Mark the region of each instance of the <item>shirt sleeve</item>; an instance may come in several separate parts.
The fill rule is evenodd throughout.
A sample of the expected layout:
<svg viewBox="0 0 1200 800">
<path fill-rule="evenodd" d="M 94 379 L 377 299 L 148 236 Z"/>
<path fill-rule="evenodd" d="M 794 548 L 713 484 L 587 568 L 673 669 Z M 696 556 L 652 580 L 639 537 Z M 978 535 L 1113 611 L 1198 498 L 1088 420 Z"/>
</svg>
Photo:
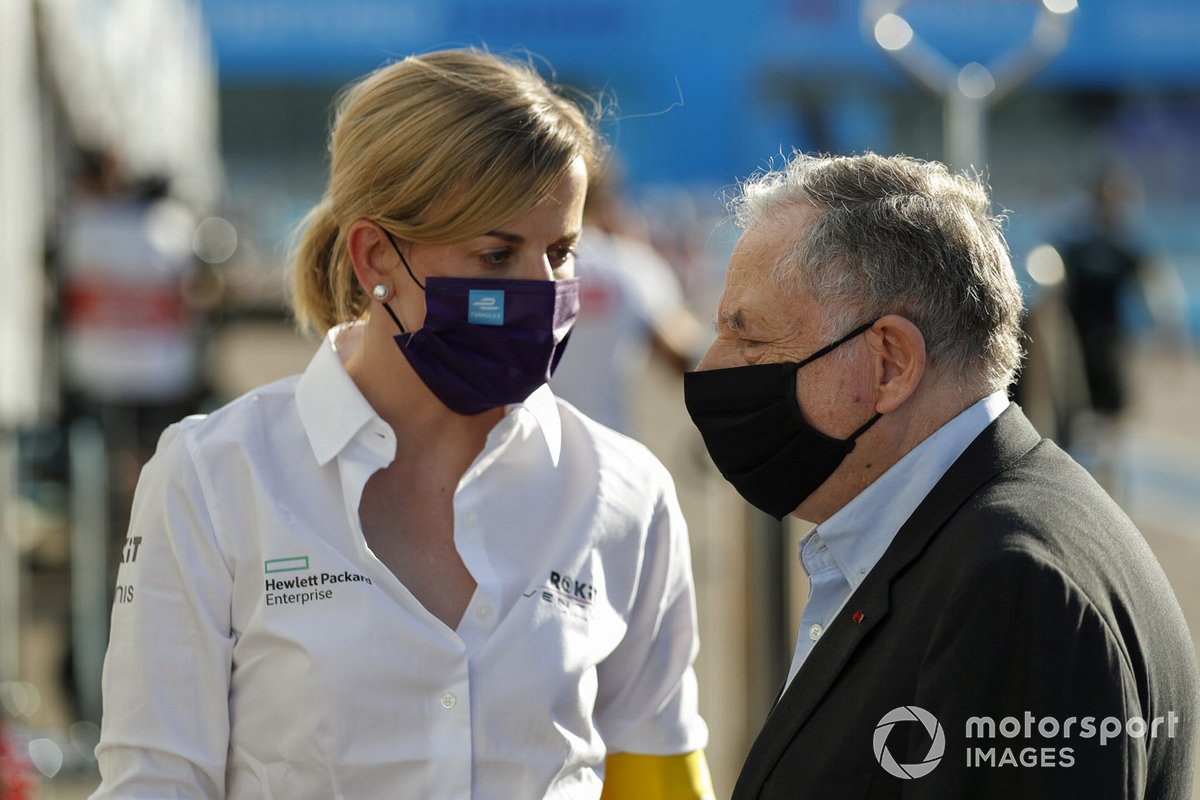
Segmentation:
<svg viewBox="0 0 1200 800">
<path fill-rule="evenodd" d="M 104 710 L 101 739 L 96 751 L 103 782 L 92 798 L 223 798 L 225 794 L 225 763 L 229 737 L 228 693 L 234 637 L 231 628 L 231 573 L 218 546 L 207 491 L 182 426 L 173 426 L 162 436 L 157 452 L 144 468 L 135 493 L 128 536 L 123 549 L 115 590 L 111 632 L 102 677 Z"/>
<path fill-rule="evenodd" d="M 692 665 L 699 648 L 695 600 L 687 527 L 668 476 L 663 493 L 648 532 L 639 583 L 623 641 L 598 667 L 597 724 L 610 753 L 621 752 L 650 755 L 678 755 L 704 748 L 709 732 L 698 711 L 698 688 Z"/>
</svg>

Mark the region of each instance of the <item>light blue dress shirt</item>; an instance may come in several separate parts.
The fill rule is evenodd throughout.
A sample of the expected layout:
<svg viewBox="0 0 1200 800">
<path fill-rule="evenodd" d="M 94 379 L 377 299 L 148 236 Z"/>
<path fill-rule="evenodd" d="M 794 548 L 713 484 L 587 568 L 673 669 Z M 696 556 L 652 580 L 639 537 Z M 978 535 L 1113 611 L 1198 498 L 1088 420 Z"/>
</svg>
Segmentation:
<svg viewBox="0 0 1200 800">
<path fill-rule="evenodd" d="M 949 468 L 975 438 L 1002 413 L 1010 402 L 1001 390 L 981 399 L 930 435 L 842 508 L 803 539 L 800 544 L 800 562 L 810 582 L 809 598 L 802 616 L 794 655 L 787 679 L 788 687 L 812 650 L 862 581 L 882 556 L 902 526 Z"/>
</svg>

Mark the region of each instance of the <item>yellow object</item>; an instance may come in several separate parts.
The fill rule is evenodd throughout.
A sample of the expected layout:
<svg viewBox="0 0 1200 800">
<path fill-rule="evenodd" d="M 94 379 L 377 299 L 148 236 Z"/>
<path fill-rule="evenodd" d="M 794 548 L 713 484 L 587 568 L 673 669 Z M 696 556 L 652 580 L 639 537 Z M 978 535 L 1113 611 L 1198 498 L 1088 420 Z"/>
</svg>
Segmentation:
<svg viewBox="0 0 1200 800">
<path fill-rule="evenodd" d="M 606 761 L 604 786 L 601 800 L 714 800 L 715 796 L 708 766 L 702 749 L 687 754 L 667 756 L 616 753 L 609 755 Z"/>
</svg>

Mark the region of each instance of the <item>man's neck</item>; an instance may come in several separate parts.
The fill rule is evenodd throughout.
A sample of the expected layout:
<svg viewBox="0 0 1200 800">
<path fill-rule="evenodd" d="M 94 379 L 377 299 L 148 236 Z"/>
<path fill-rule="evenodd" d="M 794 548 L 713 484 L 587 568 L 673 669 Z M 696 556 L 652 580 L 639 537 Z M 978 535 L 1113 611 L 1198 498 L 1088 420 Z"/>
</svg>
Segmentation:
<svg viewBox="0 0 1200 800">
<path fill-rule="evenodd" d="M 948 422 L 989 393 L 981 390 L 979 395 L 963 393 L 959 387 L 931 383 L 923 386 L 899 409 L 882 417 L 878 423 L 858 440 L 855 447 L 831 477 L 797 508 L 792 515 L 815 524 L 822 523 L 850 502 L 909 452 Z"/>
</svg>

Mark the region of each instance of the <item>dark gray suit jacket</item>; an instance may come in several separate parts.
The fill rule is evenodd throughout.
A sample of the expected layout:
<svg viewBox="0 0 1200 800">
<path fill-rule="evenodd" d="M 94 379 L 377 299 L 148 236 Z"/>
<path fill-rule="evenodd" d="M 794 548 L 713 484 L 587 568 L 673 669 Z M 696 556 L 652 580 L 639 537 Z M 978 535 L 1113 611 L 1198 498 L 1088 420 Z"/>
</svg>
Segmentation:
<svg viewBox="0 0 1200 800">
<path fill-rule="evenodd" d="M 1050 441 L 1042 440 L 1015 404 L 969 446 L 903 526 L 875 568 L 852 595 L 768 717 L 748 757 L 734 792 L 734 800 L 757 798 L 945 798 L 950 799 L 1191 798 L 1200 692 L 1195 653 L 1181 610 L 1158 563 L 1132 522 L 1082 468 Z M 936 758 L 935 737 L 920 723 L 902 720 L 876 734 L 877 725 L 893 708 L 919 706 L 939 721 L 945 746 L 939 762 L 921 778 L 894 777 L 879 764 L 889 756 L 901 772 L 916 773 Z"/>
</svg>

